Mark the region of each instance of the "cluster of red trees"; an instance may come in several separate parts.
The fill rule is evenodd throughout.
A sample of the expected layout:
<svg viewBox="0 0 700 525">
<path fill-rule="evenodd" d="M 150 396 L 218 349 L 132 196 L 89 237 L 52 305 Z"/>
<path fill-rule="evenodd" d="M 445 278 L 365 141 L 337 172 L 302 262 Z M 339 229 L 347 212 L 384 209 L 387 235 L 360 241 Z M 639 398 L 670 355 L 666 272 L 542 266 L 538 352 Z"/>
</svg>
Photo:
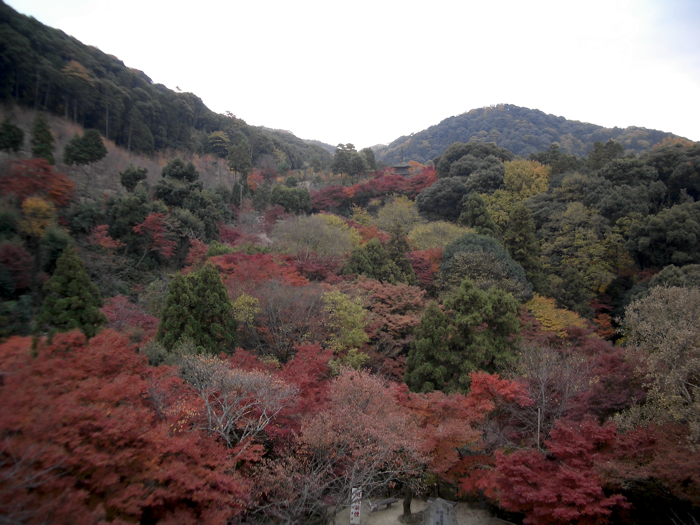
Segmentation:
<svg viewBox="0 0 700 525">
<path fill-rule="evenodd" d="M 393 173 L 393 168 L 388 168 L 375 172 L 375 177 L 369 181 L 358 183 L 348 187 L 337 185 L 331 185 L 317 191 L 312 192 L 312 204 L 314 212 L 328 211 L 349 210 L 353 204 L 362 207 L 366 206 L 370 200 L 391 195 L 404 195 L 412 199 L 424 189 L 431 186 L 437 179 L 437 172 L 433 166 L 422 168 L 420 173 L 409 178 Z"/>
</svg>

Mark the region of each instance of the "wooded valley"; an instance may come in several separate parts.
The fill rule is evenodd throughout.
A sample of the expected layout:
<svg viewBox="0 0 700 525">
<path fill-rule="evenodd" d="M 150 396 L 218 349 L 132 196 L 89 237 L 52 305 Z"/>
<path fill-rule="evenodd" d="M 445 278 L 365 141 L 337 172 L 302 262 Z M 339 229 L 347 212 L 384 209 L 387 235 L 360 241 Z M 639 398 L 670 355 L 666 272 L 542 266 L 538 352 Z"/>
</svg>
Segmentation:
<svg viewBox="0 0 700 525">
<path fill-rule="evenodd" d="M 0 5 L 0 120 L 0 516 L 8 523 L 327 523 L 350 502 L 351 488 L 361 487 L 365 497 L 438 497 L 468 501 L 512 522 L 531 524 L 600 523 L 698 523 L 700 509 L 700 145 L 669 133 L 640 129 L 604 129 L 509 105 L 480 109 L 446 121 L 463 139 L 433 128 L 381 148 L 356 149 L 351 143 L 331 147 L 211 112 L 192 94 L 172 92 L 112 57 Z"/>
</svg>

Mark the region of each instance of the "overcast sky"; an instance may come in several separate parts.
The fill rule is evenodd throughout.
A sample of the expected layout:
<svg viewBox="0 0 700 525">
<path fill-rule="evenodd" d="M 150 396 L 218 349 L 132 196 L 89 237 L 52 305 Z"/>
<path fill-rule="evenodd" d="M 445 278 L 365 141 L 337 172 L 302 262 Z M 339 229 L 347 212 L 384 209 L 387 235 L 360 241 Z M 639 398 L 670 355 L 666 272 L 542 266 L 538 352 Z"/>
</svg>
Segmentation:
<svg viewBox="0 0 700 525">
<path fill-rule="evenodd" d="M 129 67 L 143 70 L 153 81 L 196 94 L 215 112 L 230 111 L 250 124 L 289 130 L 299 137 L 335 144 L 351 142 L 360 148 L 391 141 L 471 109 L 499 103 L 509 103 L 607 127 L 631 125 L 668 131 L 700 142 L 700 0 L 614 0 L 562 1 L 382 0 L 342 2 L 323 0 L 4 0 L 14 8 L 122 60 Z"/>
</svg>

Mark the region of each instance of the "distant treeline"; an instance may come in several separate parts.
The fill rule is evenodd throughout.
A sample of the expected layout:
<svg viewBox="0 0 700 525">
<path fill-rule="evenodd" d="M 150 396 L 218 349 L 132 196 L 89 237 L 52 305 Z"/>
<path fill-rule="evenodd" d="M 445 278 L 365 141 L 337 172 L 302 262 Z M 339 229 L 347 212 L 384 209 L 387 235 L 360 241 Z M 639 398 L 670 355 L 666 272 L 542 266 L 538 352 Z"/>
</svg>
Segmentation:
<svg viewBox="0 0 700 525">
<path fill-rule="evenodd" d="M 156 84 L 143 72 L 126 66 L 118 58 L 86 45 L 62 31 L 45 26 L 34 18 L 21 15 L 0 0 L 0 100 L 16 102 L 29 107 L 40 108 L 72 120 L 86 128 L 96 128 L 107 138 L 129 150 L 147 153 L 168 148 L 204 153 L 216 153 L 222 135 L 211 138 L 212 133 L 222 132 L 233 147 L 244 139 L 248 142 L 254 162 L 267 155 L 292 169 L 300 168 L 312 161 L 318 165 L 328 165 L 331 155 L 326 148 L 302 140 L 289 133 L 280 133 L 250 126 L 232 114 L 222 115 L 209 110 L 200 98 L 191 93 L 174 92 L 161 84 Z"/>
<path fill-rule="evenodd" d="M 446 148 L 456 142 L 491 142 L 524 158 L 533 153 L 546 150 L 553 143 L 558 143 L 563 151 L 577 155 L 585 155 L 592 149 L 595 141 L 605 142 L 612 139 L 619 143 L 629 152 L 641 153 L 668 137 L 677 137 L 671 133 L 635 127 L 619 128 L 605 128 L 598 125 L 569 120 L 539 111 L 509 104 L 502 104 L 496 106 L 474 109 L 466 113 L 445 119 L 439 124 L 409 136 L 400 137 L 387 146 L 375 150 L 377 160 L 391 165 L 404 159 L 425 163 L 444 153 Z"/>
</svg>

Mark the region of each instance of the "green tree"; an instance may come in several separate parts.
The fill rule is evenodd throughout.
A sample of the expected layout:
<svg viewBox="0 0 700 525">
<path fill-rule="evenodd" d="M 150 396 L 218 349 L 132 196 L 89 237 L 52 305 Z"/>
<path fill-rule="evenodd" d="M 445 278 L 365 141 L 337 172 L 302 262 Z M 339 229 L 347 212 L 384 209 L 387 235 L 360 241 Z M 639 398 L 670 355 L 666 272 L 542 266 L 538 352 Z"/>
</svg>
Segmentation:
<svg viewBox="0 0 700 525">
<path fill-rule="evenodd" d="M 141 168 L 130 165 L 125 170 L 120 172 L 120 183 L 126 188 L 128 192 L 133 192 L 140 181 L 146 180 L 148 170 L 145 168 Z"/>
<path fill-rule="evenodd" d="M 366 245 L 353 249 L 344 269 L 343 273 L 347 275 L 351 274 L 364 275 L 370 278 L 383 282 L 387 282 L 394 284 L 401 282 L 405 282 L 406 277 L 391 259 L 387 255 L 386 251 L 378 239 L 373 238 Z"/>
<path fill-rule="evenodd" d="M 407 359 L 404 379 L 412 391 L 428 392 L 434 389 L 450 392 L 466 392 L 470 385 L 470 372 L 477 370 L 484 370 L 492 373 L 501 371 L 515 362 L 517 357 L 518 338 L 513 337 L 520 330 L 520 323 L 518 319 L 519 305 L 508 293 L 496 288 L 486 291 L 478 289 L 469 279 L 465 279 L 457 292 L 445 300 L 445 312 L 441 312 L 435 302 L 429 305 L 416 331 L 416 335 Z"/>
<path fill-rule="evenodd" d="M 384 205 L 377 213 L 376 223 L 378 227 L 388 232 L 393 226 L 397 222 L 401 223 L 406 234 L 415 227 L 414 226 L 423 222 L 413 201 L 405 196 L 396 196 Z"/>
<path fill-rule="evenodd" d="M 359 153 L 364 156 L 366 164 L 369 170 L 374 171 L 377 169 L 377 165 L 375 156 L 374 151 L 370 148 L 363 148 Z"/>
<path fill-rule="evenodd" d="M 343 174 L 351 176 L 356 176 L 366 171 L 367 167 L 366 157 L 357 152 L 353 144 L 349 143 L 347 144 L 338 144 L 331 166 L 331 171 L 336 174 Z"/>
<path fill-rule="evenodd" d="M 413 392 L 429 392 L 446 389 L 452 380 L 455 370 L 459 367 L 460 355 L 453 351 L 451 342 L 455 339 L 454 326 L 450 324 L 448 317 L 440 309 L 436 301 L 431 301 L 425 311 L 418 326 L 415 330 L 414 339 L 406 361 L 406 369 L 404 377 L 404 381 Z"/>
<path fill-rule="evenodd" d="M 472 193 L 464 205 L 464 210 L 457 221 L 459 225 L 473 228 L 476 233 L 480 235 L 484 235 L 498 238 L 500 233 L 497 226 L 493 221 L 490 215 L 487 207 L 482 197 L 476 193 Z"/>
<path fill-rule="evenodd" d="M 192 162 L 185 163 L 183 160 L 178 157 L 168 162 L 161 172 L 161 177 L 166 178 L 175 179 L 179 181 L 191 183 L 198 181 L 199 177 L 199 173 Z"/>
<path fill-rule="evenodd" d="M 107 320 L 100 310 L 103 305 L 102 298 L 98 289 L 90 280 L 86 272 L 85 267 L 73 247 L 69 245 L 64 250 L 57 262 L 56 271 L 48 282 L 44 285 L 44 289 L 47 294 L 36 322 L 36 330 L 67 331 L 78 328 L 89 338 L 95 336 L 100 326 L 106 324 Z"/>
<path fill-rule="evenodd" d="M 54 137 L 50 127 L 43 113 L 38 113 L 33 124 L 31 141 L 32 147 L 32 156 L 38 158 L 43 158 L 52 165 L 56 163 L 53 156 L 54 146 Z"/>
<path fill-rule="evenodd" d="M 396 266 L 401 274 L 401 282 L 411 285 L 415 285 L 417 281 L 413 268 L 406 255 L 410 250 L 403 225 L 398 221 L 390 228 L 390 239 L 386 245 L 386 252 L 388 257 Z"/>
<path fill-rule="evenodd" d="M 700 202 L 676 205 L 663 210 L 656 215 L 646 217 L 642 224 L 635 224 L 631 226 L 625 247 L 643 268 L 653 267 L 658 268 L 673 264 L 680 266 L 700 263 L 700 207 Z"/>
<path fill-rule="evenodd" d="M 90 129 L 85 131 L 82 137 L 76 134 L 69 142 L 64 149 L 64 162 L 69 165 L 77 165 L 82 166 L 91 165 L 103 159 L 107 155 L 107 150 L 101 137 L 98 131 L 94 129 Z"/>
<path fill-rule="evenodd" d="M 508 226 L 503 235 L 503 241 L 511 257 L 523 267 L 528 281 L 532 283 L 536 291 L 543 292 L 546 288 L 545 280 L 540 260 L 540 247 L 536 235 L 536 230 L 534 220 L 529 209 L 519 204 L 511 214 Z"/>
<path fill-rule="evenodd" d="M 233 352 L 236 324 L 232 312 L 232 305 L 223 282 L 210 261 L 200 271 L 184 276 L 178 273 L 171 283 L 156 338 L 169 352 L 178 344 L 191 339 L 199 353 L 207 353 L 215 355 L 221 352 Z"/>
<path fill-rule="evenodd" d="M 463 198 L 468 194 L 466 186 L 466 179 L 463 177 L 449 177 L 439 180 L 429 187 L 420 192 L 416 199 L 416 205 L 419 212 L 424 218 L 430 221 L 442 220 L 449 221 L 456 221 L 460 215 Z"/>
<path fill-rule="evenodd" d="M 227 158 L 228 164 L 228 169 L 238 177 L 237 183 L 239 184 L 240 192 L 239 199 L 241 203 L 243 199 L 243 194 L 248 192 L 247 179 L 249 173 L 253 171 L 253 165 L 251 156 L 250 147 L 247 141 L 244 138 L 238 145 L 230 147 Z"/>
<path fill-rule="evenodd" d="M 310 213 L 312 208 L 311 196 L 306 188 L 287 187 L 275 183 L 270 193 L 269 199 L 270 205 L 279 205 L 283 207 L 287 213 Z"/>
<path fill-rule="evenodd" d="M 209 135 L 208 140 L 208 146 L 210 151 L 215 155 L 219 157 L 224 158 L 227 156 L 230 143 L 228 136 L 225 132 L 221 131 L 215 131 Z"/>
<path fill-rule="evenodd" d="M 622 157 L 624 154 L 624 149 L 622 145 L 610 139 L 604 144 L 599 141 L 595 141 L 593 145 L 593 150 L 589 152 L 588 159 L 586 164 L 590 169 L 595 170 L 601 169 L 607 164 L 615 159 Z"/>
<path fill-rule="evenodd" d="M 24 132 L 17 126 L 10 121 L 9 118 L 5 118 L 0 126 L 0 150 L 4 150 L 9 153 L 13 152 L 15 153 L 19 151 L 24 141 Z"/>
</svg>

